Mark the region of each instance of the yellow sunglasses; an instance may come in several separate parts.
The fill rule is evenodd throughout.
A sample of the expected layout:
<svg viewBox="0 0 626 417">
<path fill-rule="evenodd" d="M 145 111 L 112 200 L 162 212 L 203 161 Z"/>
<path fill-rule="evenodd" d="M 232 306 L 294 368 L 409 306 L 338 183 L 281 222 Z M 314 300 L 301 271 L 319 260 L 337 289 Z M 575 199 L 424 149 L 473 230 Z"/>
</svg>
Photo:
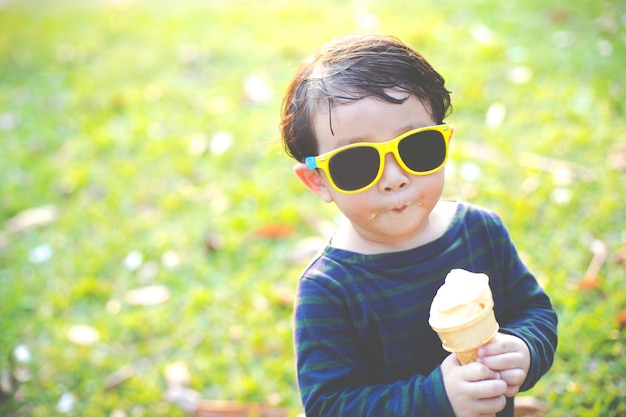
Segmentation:
<svg viewBox="0 0 626 417">
<path fill-rule="evenodd" d="M 452 127 L 446 124 L 420 128 L 409 131 L 391 140 L 379 143 L 367 142 L 351 144 L 317 156 L 305 157 L 305 163 L 310 170 L 319 169 L 324 171 L 335 189 L 343 193 L 352 194 L 364 191 L 370 188 L 379 181 L 384 171 L 385 155 L 391 152 L 404 170 L 414 175 L 428 175 L 436 172 L 444 166 L 447 160 Z"/>
</svg>

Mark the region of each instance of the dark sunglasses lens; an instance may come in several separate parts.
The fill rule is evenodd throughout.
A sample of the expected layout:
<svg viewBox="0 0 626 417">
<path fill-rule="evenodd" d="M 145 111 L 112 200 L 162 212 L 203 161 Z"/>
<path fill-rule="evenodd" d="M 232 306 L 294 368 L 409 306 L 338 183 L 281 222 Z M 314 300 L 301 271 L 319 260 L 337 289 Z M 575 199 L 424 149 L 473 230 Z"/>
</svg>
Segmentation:
<svg viewBox="0 0 626 417">
<path fill-rule="evenodd" d="M 379 153 L 374 148 L 368 147 L 358 147 L 345 150 L 334 155 L 329 162 L 329 172 L 336 186 L 345 191 L 355 191 L 368 185 L 376 178 L 380 165 Z"/>
<path fill-rule="evenodd" d="M 405 138 L 398 144 L 399 153 L 402 159 L 409 169 L 416 172 L 427 172 L 436 169 L 444 163 L 446 155 L 446 148 L 445 139 L 440 132 L 433 130 L 429 130 L 416 133 Z"/>
</svg>

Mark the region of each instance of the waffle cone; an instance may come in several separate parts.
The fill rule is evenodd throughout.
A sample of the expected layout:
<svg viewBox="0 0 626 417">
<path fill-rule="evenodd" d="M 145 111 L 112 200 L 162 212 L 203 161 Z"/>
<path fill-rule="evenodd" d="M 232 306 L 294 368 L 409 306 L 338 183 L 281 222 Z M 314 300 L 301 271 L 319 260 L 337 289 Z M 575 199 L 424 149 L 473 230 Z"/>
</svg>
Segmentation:
<svg viewBox="0 0 626 417">
<path fill-rule="evenodd" d="M 478 355 L 477 352 L 478 348 L 473 350 L 464 352 L 456 352 L 457 357 L 460 363 L 463 365 L 473 362 L 477 359 Z"/>
<path fill-rule="evenodd" d="M 491 338 L 487 340 L 478 347 L 478 348 L 474 349 L 467 351 L 457 351 L 455 352 L 460 363 L 463 365 L 473 362 L 479 357 L 477 353 L 479 347 L 490 342 L 493 338 L 492 336 Z"/>
<path fill-rule="evenodd" d="M 444 349 L 449 352 L 455 352 L 462 364 L 466 364 L 475 360 L 477 356 L 477 351 L 479 347 L 491 341 L 498 330 L 499 326 L 495 318 L 492 306 L 483 312 L 483 314 L 472 318 L 465 323 L 460 324 L 456 326 L 446 328 L 432 326 L 440 338 Z"/>
</svg>

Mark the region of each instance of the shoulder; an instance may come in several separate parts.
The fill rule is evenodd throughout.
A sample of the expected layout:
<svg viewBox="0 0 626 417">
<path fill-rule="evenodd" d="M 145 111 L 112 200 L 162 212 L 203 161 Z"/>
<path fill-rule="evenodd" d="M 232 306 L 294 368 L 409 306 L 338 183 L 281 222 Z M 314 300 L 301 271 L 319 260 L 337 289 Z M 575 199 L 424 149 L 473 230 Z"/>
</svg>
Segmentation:
<svg viewBox="0 0 626 417">
<path fill-rule="evenodd" d="M 344 284 L 342 277 L 350 276 L 354 264 L 358 264 L 358 254 L 333 247 L 329 245 L 318 252 L 301 274 L 299 282 L 300 287 L 304 286 L 310 288 L 324 288 L 333 292 L 338 292 Z"/>
<path fill-rule="evenodd" d="M 486 226 L 499 227 L 505 228 L 501 216 L 496 212 L 481 206 L 465 202 L 459 202 L 458 205 L 457 215 L 456 219 L 466 223 L 477 224 L 482 224 Z"/>
<path fill-rule="evenodd" d="M 472 242 L 473 248 L 477 245 L 502 247 L 510 244 L 510 235 L 500 215 L 494 211 L 477 205 L 464 202 L 460 202 L 456 214 L 455 218 L 449 230 L 451 238 L 467 240 Z"/>
</svg>

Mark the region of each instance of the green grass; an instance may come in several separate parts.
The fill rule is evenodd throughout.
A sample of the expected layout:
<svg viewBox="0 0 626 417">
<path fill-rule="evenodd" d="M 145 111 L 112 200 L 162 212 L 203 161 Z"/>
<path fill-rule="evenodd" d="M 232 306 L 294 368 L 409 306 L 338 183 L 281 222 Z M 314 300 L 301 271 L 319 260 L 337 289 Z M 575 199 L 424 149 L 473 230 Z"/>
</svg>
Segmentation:
<svg viewBox="0 0 626 417">
<path fill-rule="evenodd" d="M 394 34 L 421 51 L 447 79 L 455 110 L 449 120 L 456 128 L 445 194 L 496 209 L 503 217 L 525 259 L 551 295 L 560 316 L 560 343 L 554 368 L 527 394 L 546 402 L 549 416 L 626 416 L 626 335 L 616 316 L 626 308 L 626 267 L 615 256 L 626 244 L 626 168 L 614 165 L 616 153 L 626 157 L 626 4 L 621 1 L 426 1 L 400 0 L 385 2 L 245 0 L 169 4 L 165 2 L 0 2 L 0 226 L 25 209 L 53 204 L 59 214 L 55 222 L 16 233 L 5 232 L 0 254 L 0 370 L 8 371 L 15 347 L 25 345 L 32 357 L 24 366 L 31 372 L 14 397 L 0 399 L 0 414 L 14 416 L 58 415 L 57 403 L 65 392 L 77 397 L 70 415 L 101 416 L 120 409 L 130 416 L 183 416 L 181 409 L 164 401 L 166 365 L 182 360 L 190 367 L 192 387 L 206 398 L 275 403 L 300 412 L 293 365 L 290 297 L 307 258 L 292 259 L 294 247 L 309 237 L 320 235 L 334 220 L 337 212 L 304 189 L 290 170 L 293 164 L 282 152 L 277 129 L 282 93 L 298 61 L 335 36 L 365 30 Z M 581 291 L 577 285 L 591 260 L 591 240 L 602 240 L 610 251 L 595 288 Z M 166 303 L 144 307 L 128 305 L 123 299 L 128 290 L 153 284 L 167 286 L 171 295 Z M 99 330 L 100 342 L 86 347 L 71 343 L 66 336 L 70 326 L 83 324 Z M 244 83 L 251 75 L 263 81 L 273 92 L 266 100 L 255 101 L 246 95 Z M 104 389 L 109 375 L 129 364 L 136 368 L 133 376 L 116 387 Z M 485 125 L 486 111 L 497 101 L 507 110 L 502 125 Z M 141 267 L 130 270 L 123 261 L 132 251 L 142 254 Z M 564 171 L 557 162 L 537 164 L 538 157 L 569 162 Z M 51 255 L 42 262 L 32 261 L 37 248 Z M 277 225 L 286 229 L 286 236 L 267 237 Z"/>
</svg>

